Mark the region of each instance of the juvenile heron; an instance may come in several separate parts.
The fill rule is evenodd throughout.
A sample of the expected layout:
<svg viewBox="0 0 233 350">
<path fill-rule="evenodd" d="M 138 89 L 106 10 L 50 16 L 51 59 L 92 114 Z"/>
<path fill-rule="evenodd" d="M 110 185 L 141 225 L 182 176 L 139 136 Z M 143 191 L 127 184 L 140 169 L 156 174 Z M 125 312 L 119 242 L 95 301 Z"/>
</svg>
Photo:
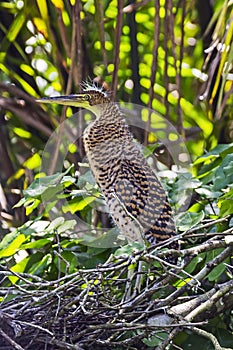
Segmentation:
<svg viewBox="0 0 233 350">
<path fill-rule="evenodd" d="M 55 103 L 67 106 L 80 107 L 87 109 L 94 113 L 96 117 L 94 121 L 89 124 L 85 130 L 83 136 L 84 145 L 87 157 L 93 174 L 106 200 L 111 215 L 123 235 L 132 240 L 137 240 L 140 236 L 151 244 L 155 244 L 165 240 L 176 234 L 176 231 L 171 209 L 165 191 L 157 177 L 147 162 L 141 151 L 140 145 L 135 142 L 131 133 L 117 104 L 111 101 L 107 92 L 94 86 L 87 85 L 83 92 L 78 94 L 66 96 L 62 96 L 39 99 L 38 102 L 47 103 Z M 179 244 L 175 241 L 169 247 L 177 249 Z"/>
</svg>

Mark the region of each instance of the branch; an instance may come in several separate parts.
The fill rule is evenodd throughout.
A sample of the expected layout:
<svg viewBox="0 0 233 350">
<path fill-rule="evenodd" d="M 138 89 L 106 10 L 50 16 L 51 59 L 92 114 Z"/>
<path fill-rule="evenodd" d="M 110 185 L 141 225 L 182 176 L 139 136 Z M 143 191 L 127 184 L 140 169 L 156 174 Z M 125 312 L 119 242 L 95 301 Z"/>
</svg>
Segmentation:
<svg viewBox="0 0 233 350">
<path fill-rule="evenodd" d="M 229 348 L 221 347 L 216 337 L 212 334 L 204 330 L 200 329 L 196 327 L 192 327 L 191 330 L 198 334 L 199 335 L 204 337 L 211 341 L 214 346 L 214 349 L 217 350 L 232 350 L 232 348 Z M 188 326 L 187 328 L 190 329 Z"/>
</svg>

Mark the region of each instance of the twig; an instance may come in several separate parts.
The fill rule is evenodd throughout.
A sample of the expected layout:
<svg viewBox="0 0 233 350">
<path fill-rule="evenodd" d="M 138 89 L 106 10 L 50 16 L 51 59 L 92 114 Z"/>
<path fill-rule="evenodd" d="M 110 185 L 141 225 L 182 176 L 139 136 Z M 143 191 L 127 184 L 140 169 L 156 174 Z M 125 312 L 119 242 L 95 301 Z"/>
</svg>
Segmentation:
<svg viewBox="0 0 233 350">
<path fill-rule="evenodd" d="M 0 328 L 0 333 L 3 337 L 14 349 L 19 350 L 26 350 L 22 347 L 17 343 L 9 336 Z"/>
<path fill-rule="evenodd" d="M 221 347 L 217 339 L 213 334 L 206 331 L 202 329 L 200 329 L 196 327 L 191 327 L 191 330 L 198 334 L 199 335 L 206 338 L 210 340 L 214 346 L 214 349 L 217 350 L 232 350 L 232 348 L 229 348 Z M 190 329 L 189 327 L 186 328 Z"/>
<path fill-rule="evenodd" d="M 123 21 L 123 9 L 124 1 L 122 0 L 118 0 L 118 12 L 116 22 L 116 33 L 114 47 L 114 55 L 113 53 L 114 59 L 114 70 L 112 80 L 112 96 L 113 100 L 115 99 L 116 95 L 117 87 L 118 75 L 118 71 L 120 60 L 120 44 L 121 36 Z"/>
</svg>

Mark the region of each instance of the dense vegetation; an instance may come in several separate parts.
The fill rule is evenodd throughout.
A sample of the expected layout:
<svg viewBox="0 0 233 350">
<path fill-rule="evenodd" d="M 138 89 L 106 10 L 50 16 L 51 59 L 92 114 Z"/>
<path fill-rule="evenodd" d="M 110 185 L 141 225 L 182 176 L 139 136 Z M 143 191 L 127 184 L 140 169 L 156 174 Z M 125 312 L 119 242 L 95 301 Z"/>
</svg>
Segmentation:
<svg viewBox="0 0 233 350">
<path fill-rule="evenodd" d="M 201 345 L 203 349 L 231 349 L 233 344 L 232 295 L 233 286 L 232 277 L 233 150 L 232 79 L 233 43 L 232 1 L 216 0 L 213 6 L 211 1 L 159 0 L 154 1 L 46 0 L 17 0 L 0 2 L 0 159 L 1 173 L 0 196 L 0 281 L 0 349 L 91 349 L 166 349 L 196 349 Z M 87 164 L 82 139 L 82 131 L 93 117 L 89 112 L 55 105 L 43 106 L 34 101 L 39 97 L 76 93 L 81 90 L 81 83 L 88 80 L 111 91 L 112 99 L 119 102 L 134 135 L 143 146 L 143 152 L 160 176 L 174 211 L 177 229 L 181 243 L 181 252 L 169 252 L 161 246 L 145 248 L 137 242 L 123 245 L 106 211 L 104 201 Z M 178 257 L 178 267 L 170 266 L 163 258 L 172 253 Z"/>
</svg>

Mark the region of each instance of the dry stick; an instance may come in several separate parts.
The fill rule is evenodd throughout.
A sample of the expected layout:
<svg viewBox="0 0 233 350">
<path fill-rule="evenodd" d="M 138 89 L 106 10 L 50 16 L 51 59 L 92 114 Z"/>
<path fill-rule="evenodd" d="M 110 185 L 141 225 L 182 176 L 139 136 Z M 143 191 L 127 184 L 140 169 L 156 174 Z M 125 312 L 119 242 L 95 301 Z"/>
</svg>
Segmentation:
<svg viewBox="0 0 233 350">
<path fill-rule="evenodd" d="M 211 261 L 207 263 L 207 265 L 194 276 L 194 278 L 190 280 L 187 284 L 183 286 L 158 303 L 156 306 L 159 308 L 163 307 L 167 305 L 180 296 L 189 288 L 193 287 L 196 285 L 197 281 L 202 281 L 204 277 L 206 277 L 211 270 L 216 266 L 226 259 L 232 252 L 232 247 L 228 247 L 221 253 Z"/>
<path fill-rule="evenodd" d="M 114 54 L 114 69 L 112 81 L 112 99 L 115 100 L 116 96 L 117 87 L 118 77 L 118 71 L 120 60 L 119 54 L 120 52 L 120 44 L 122 28 L 123 20 L 123 11 L 124 1 L 122 0 L 118 0 L 118 10 L 116 26 L 116 30 Z"/>
<path fill-rule="evenodd" d="M 5 340 L 14 348 L 12 349 L 21 350 L 26 350 L 23 348 L 17 343 L 13 340 L 0 328 L 0 333 Z"/>
<path fill-rule="evenodd" d="M 209 297 L 206 301 L 202 303 L 189 313 L 185 318 L 185 320 L 190 321 L 191 321 L 200 314 L 211 309 L 219 300 L 221 298 L 231 291 L 233 287 L 233 281 L 230 281 L 224 284 L 226 285 L 221 285 L 221 289 L 216 291 L 214 294 Z"/>
<path fill-rule="evenodd" d="M 22 121 L 38 130 L 42 131 L 45 135 L 50 137 L 52 133 L 51 129 L 50 129 L 39 121 L 32 117 L 31 113 L 28 113 L 28 112 L 22 104 L 16 103 L 11 100 L 13 99 L 8 99 L 0 97 L 0 107 L 2 107 L 19 116 Z"/>
<path fill-rule="evenodd" d="M 169 88 L 168 66 L 168 45 L 169 35 L 168 37 L 169 30 L 168 32 L 169 24 L 169 0 L 166 0 L 164 8 L 165 8 L 164 28 L 164 49 L 165 53 L 164 66 L 164 80 L 165 90 L 164 103 L 166 111 L 166 115 L 165 116 L 168 121 L 169 119 L 169 104 L 168 100 Z"/>
<path fill-rule="evenodd" d="M 22 90 L 15 86 L 10 84 L 0 83 L 0 90 L 6 91 L 8 92 L 14 96 L 16 96 L 30 103 L 34 103 L 35 102 L 34 98 L 29 95 Z"/>
<path fill-rule="evenodd" d="M 154 96 L 154 86 L 156 78 L 156 74 L 158 65 L 158 53 L 159 41 L 160 21 L 160 17 L 159 13 L 160 5 L 160 0 L 155 0 L 154 4 L 156 12 L 155 11 L 154 24 L 154 36 L 153 40 L 154 40 L 153 54 L 153 58 L 151 74 L 150 80 L 149 97 L 149 106 L 148 104 L 149 109 L 152 109 L 152 104 Z M 148 142 L 148 137 L 151 124 L 151 114 L 149 110 L 148 122 L 147 120 L 147 122 L 144 134 L 144 145 L 146 146 Z"/>
<path fill-rule="evenodd" d="M 9 145 L 10 142 L 9 137 L 5 131 L 5 127 L 1 124 L 3 124 L 1 121 L 0 130 L 0 156 L 3 161 L 4 159 L 4 170 L 8 179 L 15 174 L 15 171 L 12 160 L 9 153 L 10 148 Z M 8 205 L 6 197 L 3 189 L 1 185 L 1 192 L 0 196 L 1 200 L 1 208 L 7 211 L 8 209 Z"/>
<path fill-rule="evenodd" d="M 166 339 L 161 343 L 163 344 L 161 344 L 154 349 L 155 350 L 165 350 L 165 349 L 169 344 L 181 330 L 181 328 L 180 328 L 176 327 L 178 328 L 173 329 Z"/>
<path fill-rule="evenodd" d="M 229 216 L 226 216 L 226 217 L 214 220 L 210 220 L 212 221 L 205 223 L 207 224 L 198 225 L 192 228 L 188 229 L 185 233 L 188 233 L 186 234 L 193 232 L 215 225 L 216 223 L 220 223 L 228 220 Z"/>
<path fill-rule="evenodd" d="M 217 350 L 232 350 L 232 348 L 229 348 L 221 347 L 216 337 L 212 334 L 202 329 L 200 329 L 196 327 L 191 327 L 191 330 L 198 334 L 199 335 L 204 337 L 210 340 L 214 346 L 214 349 Z M 186 327 L 189 329 L 190 329 L 190 327 Z"/>
<path fill-rule="evenodd" d="M 69 39 L 67 33 L 66 26 L 64 24 L 62 16 L 62 11 L 61 9 L 56 7 L 58 15 L 58 24 L 59 30 L 61 37 L 62 44 L 65 49 L 67 56 L 70 56 L 70 50 Z"/>
<path fill-rule="evenodd" d="M 99 28 L 100 38 L 101 48 L 103 60 L 104 65 L 106 70 L 108 71 L 108 63 L 105 45 L 105 39 L 104 22 L 104 18 L 103 1 L 101 0 L 95 0 L 96 17 L 96 21 L 97 25 Z"/>
<path fill-rule="evenodd" d="M 76 37 L 77 57 L 78 67 L 77 82 L 75 79 L 76 84 L 79 86 L 83 79 L 83 70 L 84 72 L 83 65 L 83 57 L 82 38 L 82 23 L 81 19 L 82 3 L 81 1 L 76 1 L 74 7 L 74 29 L 76 33 Z M 76 77 L 76 73 L 75 75 L 74 79 Z"/>
<path fill-rule="evenodd" d="M 64 107 L 62 113 L 60 120 L 55 148 L 51 163 L 51 165 L 48 171 L 48 175 L 50 175 L 54 173 L 56 167 L 57 161 L 59 155 L 59 151 L 65 124 L 64 122 L 66 118 L 66 113 L 67 107 Z M 71 55 L 71 65 L 68 77 L 68 79 L 66 91 L 66 95 L 68 95 L 71 93 L 73 76 L 74 66 L 75 62 L 76 42 L 76 21 L 74 21 L 74 13 L 75 11 L 73 9 L 72 17 L 73 21 L 72 36 L 71 47 L 69 51 L 70 51 Z"/>
<path fill-rule="evenodd" d="M 204 311 L 209 309 L 222 297 L 231 290 L 233 285 L 233 281 L 230 281 L 230 283 L 227 283 L 226 286 L 217 291 L 215 294 L 211 293 L 210 299 L 209 299 L 200 305 L 196 307 L 195 302 L 192 306 L 192 302 L 184 303 L 189 305 L 188 311 L 192 310 L 185 318 L 186 321 L 192 321 L 193 318 Z M 154 350 L 164 350 L 171 340 L 179 333 L 180 329 L 178 328 L 172 331 L 167 339 L 159 346 Z M 205 331 L 201 334 L 202 330 L 200 330 L 199 334 L 202 335 L 210 339 L 214 345 L 216 350 L 231 350 L 220 347 L 219 343 L 218 343 L 216 338 L 211 334 Z M 224 252 L 214 259 L 212 261 L 212 265 L 217 264 L 217 259 L 219 264 L 219 262 L 224 260 L 230 253 L 232 249 L 229 246 Z M 209 271 L 204 268 L 199 272 L 196 277 L 187 284 L 193 284 L 193 280 L 202 279 L 199 277 L 204 277 Z M 198 333 L 199 329 L 195 327 L 191 326 L 186 328 L 193 330 Z M 179 309 L 179 304 L 178 306 L 172 308 L 175 312 L 175 308 Z M 183 291 L 184 293 L 184 289 L 182 286 Z"/>
<path fill-rule="evenodd" d="M 182 66 L 184 50 L 184 23 L 186 15 L 186 0 L 182 0 L 182 10 L 181 29 L 181 34 L 180 53 L 180 61 L 178 69 L 178 73 L 176 76 L 177 83 L 178 97 L 178 104 L 177 109 L 178 115 L 177 124 L 179 133 L 184 137 L 185 137 L 183 125 L 182 111 L 181 104 L 181 88 Z"/>
<path fill-rule="evenodd" d="M 223 240 L 215 240 L 217 241 L 206 242 L 198 246 L 193 247 L 181 250 L 181 254 L 184 256 L 188 256 L 193 255 L 191 256 L 196 256 L 201 253 L 204 252 L 212 250 L 214 248 L 225 248 L 228 246 L 226 242 Z"/>
<path fill-rule="evenodd" d="M 75 19 L 76 35 L 77 57 L 76 61 L 78 62 L 77 69 L 77 73 L 75 68 L 74 80 L 76 85 L 79 86 L 84 80 L 85 79 L 84 74 L 85 74 L 84 69 L 85 68 L 83 63 L 84 61 L 84 56 L 82 40 L 82 31 L 83 33 L 81 16 L 82 8 L 82 2 L 80 1 L 76 1 L 75 4 Z M 78 130 L 83 130 L 83 121 L 84 123 L 83 115 L 83 111 L 81 110 L 77 113 L 79 113 L 78 118 L 78 124 L 77 126 Z M 84 156 L 83 151 L 83 147 L 82 138 L 78 138 L 77 142 L 79 150 L 79 153 L 81 158 Z"/>
<path fill-rule="evenodd" d="M 148 4 L 150 0 L 143 0 L 141 1 L 140 1 L 136 3 L 132 3 L 128 5 L 125 6 L 123 10 L 125 14 L 126 13 L 130 13 L 137 10 L 140 7 L 142 7 Z"/>
<path fill-rule="evenodd" d="M 193 299 L 184 302 L 171 307 L 170 311 L 175 314 L 180 316 L 178 317 L 185 317 L 184 319 L 189 322 L 192 322 L 193 319 L 200 314 L 212 308 L 215 303 L 219 301 L 219 299 L 227 295 L 229 291 L 231 291 L 233 285 L 233 281 L 230 281 L 223 284 L 215 286 L 215 287 L 203 294 L 199 295 Z M 189 311 L 192 310 L 191 312 Z"/>
</svg>

